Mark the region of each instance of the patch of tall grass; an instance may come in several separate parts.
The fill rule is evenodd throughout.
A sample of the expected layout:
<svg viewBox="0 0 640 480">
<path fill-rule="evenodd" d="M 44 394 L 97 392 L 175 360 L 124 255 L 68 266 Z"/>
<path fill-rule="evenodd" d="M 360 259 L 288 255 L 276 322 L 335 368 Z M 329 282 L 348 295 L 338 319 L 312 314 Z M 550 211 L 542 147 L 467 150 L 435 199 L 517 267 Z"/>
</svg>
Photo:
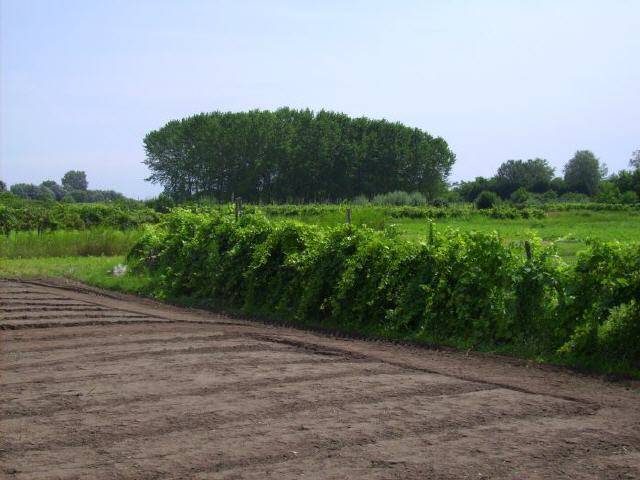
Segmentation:
<svg viewBox="0 0 640 480">
<path fill-rule="evenodd" d="M 0 237 L 0 258 L 23 258 L 85 256 L 111 256 L 127 254 L 131 247 L 141 237 L 142 229 L 122 231 L 113 229 L 90 229 L 92 230 L 68 231 L 57 231 L 41 233 L 33 232 L 16 232 Z"/>
</svg>

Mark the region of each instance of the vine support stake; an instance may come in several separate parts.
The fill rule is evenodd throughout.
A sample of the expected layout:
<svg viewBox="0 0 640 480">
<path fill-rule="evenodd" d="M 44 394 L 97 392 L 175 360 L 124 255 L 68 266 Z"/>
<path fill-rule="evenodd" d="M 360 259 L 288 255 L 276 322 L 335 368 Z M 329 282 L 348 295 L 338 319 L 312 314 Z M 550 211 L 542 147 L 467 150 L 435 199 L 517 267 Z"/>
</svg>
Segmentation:
<svg viewBox="0 0 640 480">
<path fill-rule="evenodd" d="M 235 218 L 236 222 L 238 221 L 239 217 L 242 213 L 242 199 L 241 197 L 237 197 L 235 203 Z"/>
<path fill-rule="evenodd" d="M 346 213 L 346 222 L 347 224 L 351 224 L 352 223 L 352 219 L 351 216 L 352 212 L 351 208 L 347 208 Z"/>
<path fill-rule="evenodd" d="M 524 247 L 527 259 L 529 262 L 532 258 L 532 254 L 531 245 L 529 241 L 525 240 L 524 243 Z"/>
</svg>

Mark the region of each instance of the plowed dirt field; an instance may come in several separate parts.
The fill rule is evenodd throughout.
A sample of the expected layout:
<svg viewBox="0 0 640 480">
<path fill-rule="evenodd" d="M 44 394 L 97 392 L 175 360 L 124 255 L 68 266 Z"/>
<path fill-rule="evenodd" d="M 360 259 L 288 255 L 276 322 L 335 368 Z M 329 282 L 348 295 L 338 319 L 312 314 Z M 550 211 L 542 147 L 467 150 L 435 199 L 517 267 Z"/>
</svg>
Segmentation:
<svg viewBox="0 0 640 480">
<path fill-rule="evenodd" d="M 610 382 L 556 368 L 535 366 L 502 357 L 433 350 L 344 338 L 230 318 L 57 282 L 0 281 L 0 477 L 11 479 L 171 479 L 176 478 L 281 479 L 307 478 L 328 479 L 495 479 L 613 479 L 640 478 L 640 396 L 637 385 Z"/>
</svg>

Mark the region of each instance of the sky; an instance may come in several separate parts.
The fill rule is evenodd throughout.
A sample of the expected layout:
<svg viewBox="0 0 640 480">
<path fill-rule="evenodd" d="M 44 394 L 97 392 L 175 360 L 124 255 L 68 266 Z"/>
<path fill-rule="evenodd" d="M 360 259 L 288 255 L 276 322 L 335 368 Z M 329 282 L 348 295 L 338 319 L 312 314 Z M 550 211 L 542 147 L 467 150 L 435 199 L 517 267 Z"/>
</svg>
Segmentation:
<svg viewBox="0 0 640 480">
<path fill-rule="evenodd" d="M 148 174 L 142 140 L 145 134 L 174 119 L 208 111 L 241 111 L 282 107 L 323 109 L 400 122 L 444 138 L 458 157 L 450 181 L 493 175 L 500 164 L 509 159 L 547 158 L 558 175 L 576 150 L 591 149 L 613 172 L 626 167 L 632 152 L 640 147 L 640 0 L 541 0 L 343 1 L 39 0 L 0 0 L 0 178 L 8 184 L 60 179 L 68 169 L 85 170 L 91 189 L 114 189 L 134 198 L 147 198 L 160 192 L 162 187 L 143 181 Z"/>
</svg>

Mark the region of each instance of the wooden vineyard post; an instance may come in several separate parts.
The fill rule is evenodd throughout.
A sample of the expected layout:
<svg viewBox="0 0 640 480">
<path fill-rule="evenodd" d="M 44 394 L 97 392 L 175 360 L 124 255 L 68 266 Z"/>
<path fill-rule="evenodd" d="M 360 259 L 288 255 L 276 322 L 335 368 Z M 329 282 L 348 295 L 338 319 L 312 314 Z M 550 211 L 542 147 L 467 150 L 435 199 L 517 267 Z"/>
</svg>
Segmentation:
<svg viewBox="0 0 640 480">
<path fill-rule="evenodd" d="M 528 261 L 530 261 L 532 257 L 531 245 L 529 241 L 524 241 L 524 247 L 526 255 Z"/>
<path fill-rule="evenodd" d="M 346 222 L 347 224 L 351 224 L 352 222 L 351 214 L 352 212 L 351 208 L 347 208 L 346 213 Z"/>
<path fill-rule="evenodd" d="M 241 197 L 237 197 L 235 203 L 235 218 L 236 222 L 238 221 L 239 217 L 242 213 L 242 199 Z"/>
</svg>

